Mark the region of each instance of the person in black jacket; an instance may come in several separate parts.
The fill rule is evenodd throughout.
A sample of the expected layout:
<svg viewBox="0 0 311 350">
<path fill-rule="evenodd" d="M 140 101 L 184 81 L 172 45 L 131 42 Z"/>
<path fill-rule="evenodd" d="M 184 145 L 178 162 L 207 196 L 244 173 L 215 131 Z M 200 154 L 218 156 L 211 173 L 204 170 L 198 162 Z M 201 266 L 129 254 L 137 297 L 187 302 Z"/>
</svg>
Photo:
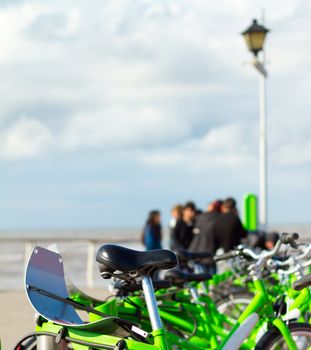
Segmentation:
<svg viewBox="0 0 311 350">
<path fill-rule="evenodd" d="M 222 248 L 226 252 L 231 250 L 240 243 L 242 238 L 246 237 L 246 233 L 238 216 L 238 212 L 236 206 L 236 202 L 233 198 L 229 197 L 221 203 L 220 210 L 216 211 L 209 211 L 198 218 L 194 230 L 194 238 L 190 246 L 190 250 L 196 252 L 209 252 L 214 256 L 218 248 Z M 204 262 L 209 273 L 216 273 L 216 266 L 211 258 L 207 258 Z"/>
<path fill-rule="evenodd" d="M 213 244 L 214 236 L 214 223 L 216 219 L 221 213 L 222 200 L 215 200 L 208 205 L 207 212 L 203 213 L 197 217 L 193 231 L 194 236 L 189 248 L 190 252 L 211 252 L 214 256 L 214 242 Z M 216 273 L 216 266 L 212 258 L 207 258 L 201 261 L 206 267 L 206 271 L 212 274 Z"/>
<path fill-rule="evenodd" d="M 236 202 L 233 198 L 229 197 L 223 203 L 221 207 L 221 214 L 217 218 L 214 223 L 213 232 L 213 242 L 214 246 L 210 248 L 214 254 L 218 248 L 223 248 L 225 252 L 229 251 L 233 249 L 241 243 L 241 239 L 246 237 L 247 233 L 244 228 L 239 218 L 238 213 L 236 206 Z"/>
<path fill-rule="evenodd" d="M 182 214 L 182 218 L 177 221 L 175 226 L 171 232 L 171 249 L 173 250 L 184 249 L 188 249 L 193 237 L 193 226 L 196 213 L 196 209 L 194 203 L 188 201 L 183 208 Z"/>
<path fill-rule="evenodd" d="M 221 200 L 216 200 L 212 202 L 208 205 L 207 211 L 197 216 L 194 227 L 193 232 L 193 238 L 191 243 L 188 249 L 193 252 L 203 252 L 208 251 L 209 246 L 209 242 L 211 239 L 211 232 L 213 229 L 213 224 L 215 220 L 221 212 L 221 208 L 223 201 Z"/>
</svg>

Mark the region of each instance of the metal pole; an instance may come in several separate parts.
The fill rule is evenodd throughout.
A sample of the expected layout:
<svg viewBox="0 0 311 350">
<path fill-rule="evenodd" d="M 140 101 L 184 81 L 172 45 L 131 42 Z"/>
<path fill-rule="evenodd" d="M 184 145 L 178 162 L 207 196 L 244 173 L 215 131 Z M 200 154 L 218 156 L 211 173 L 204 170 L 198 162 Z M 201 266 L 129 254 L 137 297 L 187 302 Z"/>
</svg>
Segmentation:
<svg viewBox="0 0 311 350">
<path fill-rule="evenodd" d="M 252 63 L 253 65 L 259 73 L 259 225 L 262 230 L 266 230 L 268 226 L 267 209 L 267 147 L 266 124 L 266 79 L 268 75 L 265 66 L 265 57 L 261 63 L 256 56 Z"/>
<path fill-rule="evenodd" d="M 267 229 L 268 220 L 267 215 L 267 146 L 266 123 L 266 75 L 261 73 L 260 72 L 259 81 L 259 210 L 259 221 L 261 229 Z"/>
</svg>

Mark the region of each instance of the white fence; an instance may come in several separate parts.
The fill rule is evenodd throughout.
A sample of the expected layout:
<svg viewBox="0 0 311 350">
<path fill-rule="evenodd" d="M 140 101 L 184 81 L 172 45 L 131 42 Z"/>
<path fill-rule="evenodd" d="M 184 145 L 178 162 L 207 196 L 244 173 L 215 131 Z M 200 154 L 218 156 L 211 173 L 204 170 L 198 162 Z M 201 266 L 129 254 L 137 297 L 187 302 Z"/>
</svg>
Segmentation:
<svg viewBox="0 0 311 350">
<path fill-rule="evenodd" d="M 90 238 L 85 238 L 79 237 L 75 238 L 57 237 L 58 238 L 32 237 L 23 238 L 19 237 L 0 237 L 0 273 L 1 289 L 6 289 L 6 281 L 15 277 L 21 279 L 23 273 L 24 267 L 27 263 L 30 255 L 33 249 L 37 244 L 46 247 L 52 244 L 56 243 L 61 253 L 67 249 L 67 254 L 74 258 L 77 266 L 75 271 L 79 271 L 79 277 L 83 271 L 85 275 L 86 286 L 89 288 L 94 288 L 94 271 L 96 271 L 96 260 L 95 258 L 98 247 L 103 244 L 110 243 L 119 244 L 133 247 L 139 249 L 143 248 L 139 244 L 137 237 L 132 237 L 129 239 L 112 237 L 108 239 Z M 64 262 L 66 268 L 66 258 Z M 80 254 L 82 250 L 84 254 Z"/>
</svg>

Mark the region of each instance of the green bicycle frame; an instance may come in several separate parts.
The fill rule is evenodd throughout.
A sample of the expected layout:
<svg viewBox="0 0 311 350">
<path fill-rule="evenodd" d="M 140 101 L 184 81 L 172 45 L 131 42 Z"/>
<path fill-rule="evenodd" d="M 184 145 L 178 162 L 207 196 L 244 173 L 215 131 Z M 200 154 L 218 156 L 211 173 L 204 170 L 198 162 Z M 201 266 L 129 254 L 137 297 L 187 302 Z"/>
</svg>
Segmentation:
<svg viewBox="0 0 311 350">
<path fill-rule="evenodd" d="M 104 345 L 107 346 L 107 349 L 113 349 L 122 338 L 105 334 L 105 335 L 97 333 L 80 330 L 73 329 L 69 327 L 66 328 L 68 332 L 68 336 L 76 341 L 86 341 L 90 343 L 97 344 L 99 347 Z M 152 332 L 152 334 L 154 340 L 154 344 L 149 344 L 129 339 L 123 339 L 126 343 L 127 349 L 132 350 L 168 350 L 166 343 L 165 333 L 164 330 L 159 330 Z M 50 323 L 43 323 L 42 327 L 37 327 L 36 331 L 39 337 L 41 332 L 43 334 L 46 332 L 57 334 L 63 329 L 63 327 L 49 322 Z M 73 350 L 85 350 L 90 348 L 90 345 L 84 345 L 72 342 Z M 96 346 L 92 345 L 92 348 L 96 349 Z"/>
<path fill-rule="evenodd" d="M 266 290 L 265 285 L 262 280 L 254 280 L 254 285 L 256 292 L 255 296 L 251 302 L 238 319 L 236 325 L 232 329 L 229 334 L 226 338 L 224 342 L 220 347 L 219 350 L 223 349 L 227 341 L 231 336 L 231 335 L 237 331 L 242 322 L 246 320 L 251 314 L 256 313 L 261 314 L 264 312 L 269 315 L 267 321 L 278 329 L 284 338 L 288 346 L 289 350 L 298 350 L 289 330 L 285 323 L 280 319 L 274 316 L 274 312 L 273 307 Z M 255 339 L 254 344 L 255 346 Z"/>
</svg>

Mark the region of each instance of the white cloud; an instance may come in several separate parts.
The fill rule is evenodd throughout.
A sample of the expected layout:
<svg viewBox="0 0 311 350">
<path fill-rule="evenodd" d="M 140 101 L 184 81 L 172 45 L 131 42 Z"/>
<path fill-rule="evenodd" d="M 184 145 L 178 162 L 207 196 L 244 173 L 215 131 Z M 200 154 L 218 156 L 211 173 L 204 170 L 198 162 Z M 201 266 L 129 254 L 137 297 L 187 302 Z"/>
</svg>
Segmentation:
<svg viewBox="0 0 311 350">
<path fill-rule="evenodd" d="M 293 166 L 302 165 L 306 167 L 309 167 L 311 163 L 311 140 L 308 140 L 296 138 L 290 143 L 284 142 L 277 151 L 273 158 L 276 162 L 282 165 Z"/>
<path fill-rule="evenodd" d="M 215 169 L 230 168 L 246 164 L 253 165 L 256 157 L 256 150 L 253 144 L 256 140 L 254 131 L 255 125 L 247 124 L 229 124 L 214 128 L 201 137 L 183 142 L 179 146 L 172 149 L 167 148 L 157 151 L 140 154 L 142 162 L 155 166 L 169 167 L 173 168 L 178 167 L 184 168 L 185 171 L 206 172 L 214 171 Z"/>
<path fill-rule="evenodd" d="M 41 123 L 35 119 L 27 117 L 21 117 L 5 129 L 0 134 L 0 156 L 7 159 L 15 159 L 33 157 L 42 153 L 51 143 L 52 139 L 50 131 Z"/>
<path fill-rule="evenodd" d="M 83 0 L 42 2 L 28 0 L 0 7 L 0 30 L 3 35 L 0 44 L 1 103 L 0 110 L 0 159 L 26 159 L 38 164 L 43 154 L 47 163 L 55 161 L 55 153 L 69 161 L 80 152 L 87 158 L 96 153 L 125 154 L 129 161 L 140 161 L 141 171 L 170 171 L 176 179 L 183 170 L 204 174 L 213 172 L 215 183 L 222 169 L 237 171 L 257 165 L 258 140 L 257 123 L 258 105 L 257 74 L 250 65 L 242 65 L 251 58 L 239 33 L 251 23 L 251 19 L 258 16 L 262 7 L 266 7 L 266 24 L 271 30 L 267 39 L 268 70 L 270 74 L 268 84 L 269 155 L 275 172 L 281 169 L 289 174 L 286 181 L 290 183 L 291 170 L 295 165 L 300 175 L 307 173 L 310 162 L 310 106 L 309 95 L 310 79 L 307 75 L 311 50 L 309 13 L 311 4 L 296 0 L 285 0 L 281 4 L 265 0 L 224 0 L 209 2 L 177 0 L 142 1 L 120 0 L 94 1 L 93 6 Z M 244 184 L 248 174 L 242 171 L 236 179 Z M 75 173 L 79 173 L 79 166 L 75 166 Z"/>
<path fill-rule="evenodd" d="M 8 159 L 31 158 L 44 154 L 46 156 L 52 152 L 74 152 L 82 150 L 92 150 L 101 149 L 106 152 L 117 151 L 129 152 L 133 158 L 138 158 L 143 164 L 165 168 L 182 167 L 186 164 L 191 164 L 191 170 L 198 172 L 218 168 L 237 166 L 247 163 L 254 165 L 258 156 L 258 124 L 254 122 L 242 122 L 222 125 L 210 128 L 201 136 L 191 135 L 193 126 L 191 119 L 179 118 L 169 112 L 165 114 L 160 110 L 149 108 L 133 109 L 128 115 L 128 109 L 120 107 L 93 113 L 72 115 L 64 124 L 62 130 L 53 130 L 35 118 L 29 117 L 22 117 L 15 120 L 0 132 L 0 158 Z M 278 123 L 278 128 L 271 131 L 268 152 L 272 162 L 276 165 L 301 165 L 310 163 L 311 144 L 307 132 L 303 138 L 303 132 L 294 134 L 289 138 L 288 133 L 284 133 L 282 128 Z"/>
<path fill-rule="evenodd" d="M 68 48 L 68 40 L 73 38 L 77 33 L 80 27 L 81 13 L 78 8 L 61 9 L 57 10 L 51 6 L 28 1 L 28 3 L 11 5 L 0 9 L 0 30 L 2 34 L 0 45 L 0 64 L 13 64 L 17 65 L 25 62 L 31 64 L 49 60 L 64 59 L 64 53 Z M 54 39 L 63 40 L 63 42 L 58 42 Z"/>
<path fill-rule="evenodd" d="M 2 34 L 0 44 L 0 63 L 21 61 L 27 56 L 31 55 L 31 50 L 33 47 L 23 36 L 23 30 L 34 20 L 41 10 L 40 6 L 32 4 L 23 4 L 20 6 L 11 6 L 0 9 L 0 31 Z"/>
<path fill-rule="evenodd" d="M 72 152 L 90 149 L 103 149 L 104 151 L 133 149 L 137 148 L 166 146 L 186 139 L 190 136 L 192 129 L 191 122 L 182 117 L 178 118 L 173 114 L 147 106 L 140 108 L 132 108 L 129 113 L 129 108 L 121 107 L 110 108 L 99 112 L 79 113 L 68 118 L 63 123 L 62 130 L 50 128 L 41 121 L 33 117 L 21 117 L 12 121 L 0 131 L 0 158 L 13 159 L 39 156 L 43 154 L 47 156 L 52 152 Z"/>
<path fill-rule="evenodd" d="M 60 12 L 51 10 L 49 11 L 45 10 L 38 14 L 34 20 L 28 25 L 27 30 L 28 33 L 31 37 L 33 39 L 41 40 L 41 45 L 47 43 L 49 44 L 56 40 L 65 40 L 72 39 L 78 32 L 80 27 L 80 23 L 82 15 L 79 9 L 74 8 L 64 12 Z"/>
<path fill-rule="evenodd" d="M 148 107 L 132 109 L 121 107 L 116 107 L 96 113 L 74 115 L 68 121 L 60 137 L 60 143 L 64 149 L 70 150 L 74 150 L 86 148 L 96 148 L 101 147 L 105 149 L 120 149 L 129 147 L 158 146 L 171 143 L 186 138 L 190 135 L 191 129 L 186 123 L 182 124 L 175 116 L 170 113 Z"/>
</svg>

